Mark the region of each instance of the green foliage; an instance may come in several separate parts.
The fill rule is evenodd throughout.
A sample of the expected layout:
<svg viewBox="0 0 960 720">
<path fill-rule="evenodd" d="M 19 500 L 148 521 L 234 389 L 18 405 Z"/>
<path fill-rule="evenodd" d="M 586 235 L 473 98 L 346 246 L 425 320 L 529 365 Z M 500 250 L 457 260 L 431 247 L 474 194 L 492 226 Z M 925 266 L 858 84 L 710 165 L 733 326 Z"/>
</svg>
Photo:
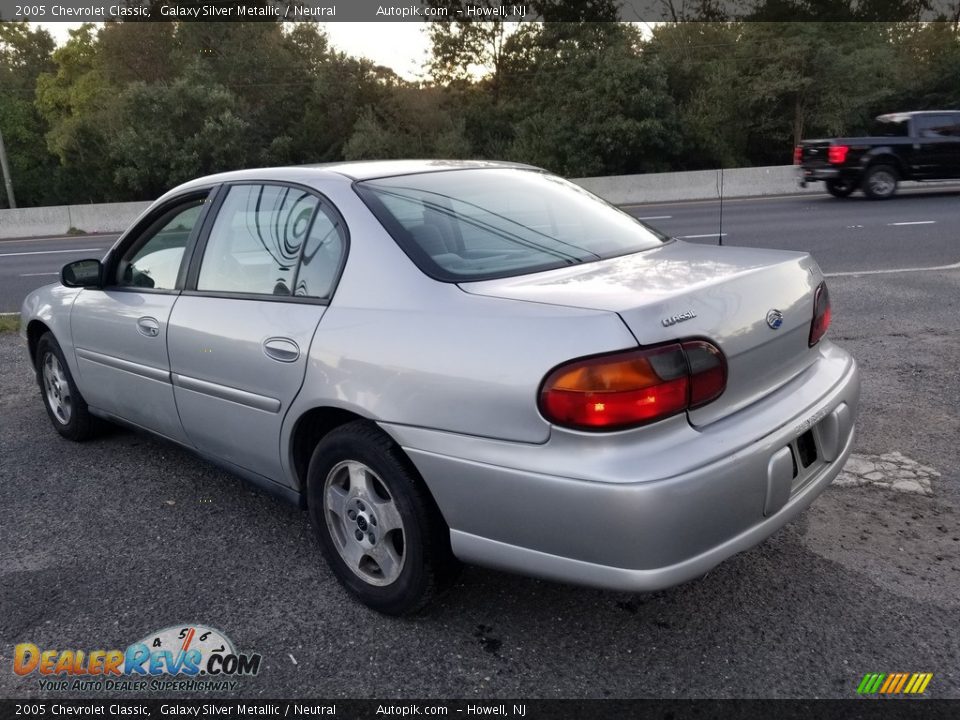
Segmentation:
<svg viewBox="0 0 960 720">
<path fill-rule="evenodd" d="M 454 118 L 440 106 L 438 93 L 418 91 L 412 88 L 405 88 L 396 92 L 388 103 L 377 107 L 369 106 L 362 112 L 344 149 L 345 159 L 444 158 L 465 159 L 471 155 L 470 146 L 465 134 L 463 121 Z"/>
<path fill-rule="evenodd" d="M 41 120 L 34 105 L 34 94 L 38 76 L 51 68 L 51 54 L 54 48 L 53 40 L 45 30 L 32 28 L 25 22 L 17 23 L 0 23 L 0 124 L 9 158 L 11 174 L 15 181 L 16 198 L 20 206 L 36 205 L 57 200 L 49 191 L 48 179 L 56 165 L 56 159 L 47 152 Z M 0 189 L 0 207 L 7 207 L 7 194 Z"/>
<path fill-rule="evenodd" d="M 568 176 L 582 176 L 668 169 L 679 147 L 673 101 L 668 91 L 665 70 L 658 60 L 638 52 L 639 37 L 626 26 L 611 24 L 560 24 L 543 26 L 527 38 L 530 61 L 525 71 L 524 92 L 512 99 L 517 119 L 515 137 L 508 151 L 511 158 L 539 165 Z"/>
<path fill-rule="evenodd" d="M 0 117 L 19 205 L 149 199 L 194 176 L 242 167 L 336 161 L 344 159 L 418 157 L 488 158 L 529 162 L 571 176 L 787 163 L 797 138 L 863 132 L 874 114 L 899 110 L 960 107 L 960 39 L 956 17 L 940 23 L 873 22 L 893 9 L 906 19 L 915 16 L 927 0 L 828 0 L 764 0 L 747 23 L 727 21 L 721 0 L 661 0 L 664 16 L 673 19 L 640 32 L 635 25 L 586 21 L 618 17 L 617 0 L 535 0 L 529 7 L 546 21 L 504 24 L 456 20 L 428 23 L 431 83 L 408 83 L 386 68 L 334 51 L 319 25 L 310 23 L 112 23 L 80 26 L 59 49 L 46 31 L 25 23 L 0 23 Z M 461 0 L 445 0 L 452 10 L 462 6 Z"/>
</svg>

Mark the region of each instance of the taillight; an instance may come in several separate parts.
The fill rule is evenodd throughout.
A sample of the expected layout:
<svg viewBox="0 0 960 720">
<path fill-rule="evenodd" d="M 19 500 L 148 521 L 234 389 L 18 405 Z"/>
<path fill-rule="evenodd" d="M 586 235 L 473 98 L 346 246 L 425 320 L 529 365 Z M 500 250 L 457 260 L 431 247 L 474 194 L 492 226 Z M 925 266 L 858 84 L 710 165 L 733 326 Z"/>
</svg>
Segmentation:
<svg viewBox="0 0 960 720">
<path fill-rule="evenodd" d="M 812 347 L 823 337 L 829 327 L 831 320 L 831 308 L 828 290 L 824 280 L 817 288 L 814 301 L 814 310 L 809 337 L 809 346 Z"/>
<path fill-rule="evenodd" d="M 802 146 L 796 146 L 793 155 L 793 161 L 794 165 L 800 165 L 802 162 Z"/>
<path fill-rule="evenodd" d="M 548 375 L 543 384 L 540 395 L 540 409 L 547 420 L 558 425 L 586 430 L 618 430 L 650 423 L 711 402 L 721 395 L 726 385 L 726 361 L 720 350 L 707 341 L 691 340 L 647 349 L 627 351 L 573 361 L 557 368 Z"/>
<path fill-rule="evenodd" d="M 828 147 L 828 162 L 831 164 L 843 164 L 846 160 L 847 155 L 849 151 L 849 147 L 845 145 L 836 145 Z"/>
</svg>

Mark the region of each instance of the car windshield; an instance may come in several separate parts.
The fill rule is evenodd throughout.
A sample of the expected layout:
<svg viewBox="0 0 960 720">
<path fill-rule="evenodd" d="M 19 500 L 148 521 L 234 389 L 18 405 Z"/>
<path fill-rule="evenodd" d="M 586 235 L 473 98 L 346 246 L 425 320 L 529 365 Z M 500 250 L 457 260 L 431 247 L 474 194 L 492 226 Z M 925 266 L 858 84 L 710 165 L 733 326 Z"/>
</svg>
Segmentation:
<svg viewBox="0 0 960 720">
<path fill-rule="evenodd" d="M 492 168 L 433 172 L 377 179 L 356 183 L 356 190 L 391 235 L 418 266 L 431 277 L 450 282 L 498 278 L 552 269 L 636 252 L 659 246 L 666 238 L 620 210 L 566 180 L 538 171 Z"/>
</svg>

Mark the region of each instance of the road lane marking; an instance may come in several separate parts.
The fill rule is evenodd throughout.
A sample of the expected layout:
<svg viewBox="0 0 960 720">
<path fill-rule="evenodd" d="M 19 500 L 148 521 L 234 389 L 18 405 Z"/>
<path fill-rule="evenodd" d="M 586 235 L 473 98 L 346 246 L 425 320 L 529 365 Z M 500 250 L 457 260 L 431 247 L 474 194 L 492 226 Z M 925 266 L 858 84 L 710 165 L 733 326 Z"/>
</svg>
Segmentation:
<svg viewBox="0 0 960 720">
<path fill-rule="evenodd" d="M 32 273 L 20 274 L 20 277 L 29 277 L 48 276 L 59 275 L 59 272 L 44 272 L 40 273 Z"/>
<path fill-rule="evenodd" d="M 952 264 L 928 267 L 899 268 L 889 269 L 850 271 L 844 271 L 829 273 L 824 273 L 824 277 L 838 277 L 868 275 L 875 275 L 901 273 L 936 271 L 945 271 L 949 270 L 960 269 L 960 262 Z"/>
<path fill-rule="evenodd" d="M 672 215 L 662 215 L 660 216 L 654 216 L 638 217 L 637 220 L 653 220 L 672 219 Z"/>
<path fill-rule="evenodd" d="M 694 235 L 678 236 L 677 239 L 687 239 L 708 238 L 725 237 L 728 233 L 710 233 L 708 234 L 700 234 Z"/>
<path fill-rule="evenodd" d="M 921 225 L 934 224 L 937 222 L 929 219 L 924 221 L 916 221 L 902 222 L 888 223 L 888 226 L 902 226 Z"/>
<path fill-rule="evenodd" d="M 40 251 L 19 252 L 11 253 L 0 253 L 0 257 L 26 256 L 35 255 L 53 254 L 76 253 L 100 251 L 106 248 L 80 248 L 78 249 Z"/>
</svg>

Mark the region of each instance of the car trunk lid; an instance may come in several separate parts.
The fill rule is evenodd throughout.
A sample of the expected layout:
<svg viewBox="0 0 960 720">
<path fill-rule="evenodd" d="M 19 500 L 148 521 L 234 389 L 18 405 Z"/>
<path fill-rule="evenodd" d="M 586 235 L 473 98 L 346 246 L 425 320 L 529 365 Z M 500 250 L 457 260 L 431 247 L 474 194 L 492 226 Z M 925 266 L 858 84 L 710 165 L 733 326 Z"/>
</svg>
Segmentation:
<svg viewBox="0 0 960 720">
<path fill-rule="evenodd" d="M 611 259 L 525 276 L 460 284 L 467 293 L 617 312 L 642 346 L 682 339 L 704 337 L 722 350 L 727 359 L 728 377 L 725 392 L 714 402 L 687 413 L 694 426 L 710 424 L 766 396 L 789 381 L 814 362 L 816 354 L 808 345 L 815 290 L 823 276 L 809 254 L 744 248 L 704 246 L 672 241 L 659 248 Z"/>
</svg>

